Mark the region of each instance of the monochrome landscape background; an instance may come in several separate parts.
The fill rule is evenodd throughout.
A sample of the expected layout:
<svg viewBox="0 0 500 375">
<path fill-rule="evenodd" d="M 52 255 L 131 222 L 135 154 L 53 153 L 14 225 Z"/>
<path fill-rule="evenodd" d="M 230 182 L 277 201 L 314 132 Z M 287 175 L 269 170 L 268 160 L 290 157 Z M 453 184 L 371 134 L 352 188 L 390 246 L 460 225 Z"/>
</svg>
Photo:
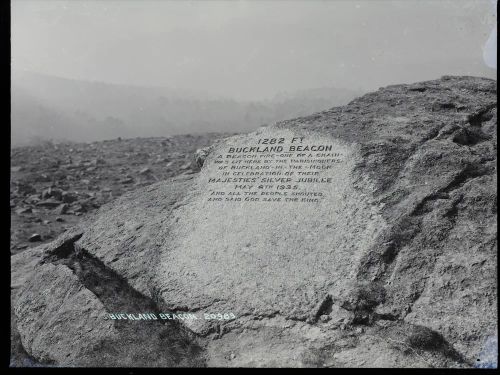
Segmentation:
<svg viewBox="0 0 500 375">
<path fill-rule="evenodd" d="M 494 2 L 487 0 L 431 1 L 157 1 L 12 1 L 12 120 L 12 146 L 24 145 L 43 140 L 84 142 L 117 138 L 143 137 L 210 132 L 244 132 L 281 120 L 302 116 L 344 104 L 362 94 L 390 84 L 408 83 L 437 78 L 446 74 L 481 76 L 496 79 L 496 60 L 492 61 L 492 38 L 496 17 Z"/>
</svg>

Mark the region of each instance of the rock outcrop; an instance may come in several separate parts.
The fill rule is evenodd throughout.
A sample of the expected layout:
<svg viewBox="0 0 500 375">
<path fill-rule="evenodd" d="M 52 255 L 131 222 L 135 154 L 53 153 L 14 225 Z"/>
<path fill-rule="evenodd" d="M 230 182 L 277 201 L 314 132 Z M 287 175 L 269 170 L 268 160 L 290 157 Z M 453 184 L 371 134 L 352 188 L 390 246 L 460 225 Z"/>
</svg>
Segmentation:
<svg viewBox="0 0 500 375">
<path fill-rule="evenodd" d="M 434 81 L 386 87 L 357 99 L 345 106 L 264 127 L 255 132 L 223 139 L 196 156 L 201 173 L 178 176 L 128 193 L 100 208 L 97 214 L 52 243 L 12 256 L 12 275 L 15 318 L 22 346 L 38 362 L 53 365 L 108 366 L 211 366 L 454 367 L 497 366 L 481 357 L 487 343 L 497 336 L 497 265 L 496 134 L 497 114 L 496 81 L 480 78 L 447 76 Z M 117 314 L 175 314 L 179 319 L 151 320 L 109 319 Z M 253 155 L 260 163 L 237 162 L 237 155 Z"/>
</svg>

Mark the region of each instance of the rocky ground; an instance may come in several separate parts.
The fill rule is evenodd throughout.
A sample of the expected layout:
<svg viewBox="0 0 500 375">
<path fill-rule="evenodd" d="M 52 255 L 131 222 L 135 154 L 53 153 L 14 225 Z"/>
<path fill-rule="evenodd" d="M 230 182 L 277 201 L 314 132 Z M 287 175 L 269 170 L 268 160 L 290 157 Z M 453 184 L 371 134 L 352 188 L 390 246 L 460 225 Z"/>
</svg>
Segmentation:
<svg viewBox="0 0 500 375">
<path fill-rule="evenodd" d="M 193 157 L 196 150 L 212 144 L 215 139 L 229 135 L 211 133 L 199 135 L 184 135 L 165 138 L 149 138 L 119 139 L 89 143 L 45 143 L 34 146 L 13 148 L 11 152 L 11 172 L 10 195 L 11 217 L 11 255 L 24 250 L 50 241 L 80 221 L 82 217 L 94 211 L 104 204 L 127 192 L 176 175 L 193 173 L 199 169 Z"/>
</svg>

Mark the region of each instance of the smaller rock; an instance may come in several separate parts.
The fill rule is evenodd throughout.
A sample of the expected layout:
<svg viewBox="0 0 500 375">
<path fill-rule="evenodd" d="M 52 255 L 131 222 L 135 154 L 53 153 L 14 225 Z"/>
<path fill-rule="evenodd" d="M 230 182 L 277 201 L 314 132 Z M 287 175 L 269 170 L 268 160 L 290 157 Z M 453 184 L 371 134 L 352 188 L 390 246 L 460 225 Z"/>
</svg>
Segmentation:
<svg viewBox="0 0 500 375">
<path fill-rule="evenodd" d="M 332 310 L 329 315 L 330 319 L 331 319 L 332 323 L 339 325 L 349 323 L 354 319 L 354 313 L 353 313 L 342 308 L 336 304 L 332 304 Z"/>
<path fill-rule="evenodd" d="M 11 172 L 19 172 L 23 170 L 23 167 L 21 166 L 12 166 L 11 168 Z"/>
<path fill-rule="evenodd" d="M 28 240 L 30 242 L 37 242 L 42 241 L 42 238 L 40 234 L 36 233 L 35 233 L 33 234 L 32 234 Z"/>
<path fill-rule="evenodd" d="M 157 159 L 153 161 L 153 164 L 160 164 L 165 163 L 169 161 L 169 159 L 167 158 L 158 157 Z"/>
<path fill-rule="evenodd" d="M 72 211 L 76 213 L 83 213 L 87 212 L 87 210 L 85 206 L 80 204 L 77 204 L 72 207 Z"/>
<path fill-rule="evenodd" d="M 62 197 L 63 191 L 61 189 L 54 188 L 51 192 L 53 198 L 60 201 L 61 199 L 62 201 Z"/>
<path fill-rule="evenodd" d="M 63 193 L 61 189 L 58 189 L 50 187 L 49 188 L 44 190 L 41 195 L 42 199 L 54 198 L 55 199 L 60 201 L 62 198 Z"/>
<path fill-rule="evenodd" d="M 191 162 L 186 162 L 188 163 L 183 164 L 179 169 L 183 171 L 187 170 L 191 168 Z"/>
<path fill-rule="evenodd" d="M 51 197 L 50 192 L 51 189 L 49 188 L 50 189 L 46 189 L 42 191 L 41 196 L 42 199 L 47 199 Z"/>
<path fill-rule="evenodd" d="M 16 210 L 16 214 L 20 215 L 21 214 L 25 214 L 32 213 L 32 209 L 29 207 L 23 207 L 25 208 L 21 208 Z"/>
<path fill-rule="evenodd" d="M 68 192 L 64 192 L 62 195 L 62 201 L 65 203 L 72 203 L 78 200 L 78 198 L 75 194 Z"/>
<path fill-rule="evenodd" d="M 54 210 L 56 214 L 60 215 L 65 214 L 67 213 L 69 206 L 68 204 L 64 203 L 62 204 L 61 204 Z"/>
<path fill-rule="evenodd" d="M 35 204 L 38 207 L 55 208 L 61 204 L 61 202 L 56 200 L 52 198 L 44 200 L 43 200 Z"/>
<path fill-rule="evenodd" d="M 103 165 L 106 164 L 105 160 L 100 158 L 96 158 L 98 159 L 94 159 L 91 161 L 91 165 L 95 166 L 99 165 Z"/>
<path fill-rule="evenodd" d="M 134 182 L 133 178 L 129 177 L 122 179 L 120 181 L 121 184 L 127 184 L 132 183 Z"/>
<path fill-rule="evenodd" d="M 325 323 L 329 321 L 330 320 L 331 320 L 330 316 L 326 315 L 321 315 L 319 319 L 321 322 Z"/>
<path fill-rule="evenodd" d="M 19 194 L 24 196 L 36 193 L 36 190 L 32 185 L 28 184 L 23 184 L 21 183 L 17 185 L 17 187 L 16 192 Z"/>
<path fill-rule="evenodd" d="M 25 199 L 24 200 L 25 203 L 30 204 L 35 204 L 40 201 L 40 198 L 38 194 L 35 194 L 31 195 Z"/>
<path fill-rule="evenodd" d="M 151 173 L 151 169 L 147 167 L 142 169 L 139 172 L 139 174 L 143 175 Z"/>
<path fill-rule="evenodd" d="M 56 217 L 56 222 L 65 222 L 65 220 L 61 217 Z"/>
<path fill-rule="evenodd" d="M 195 161 L 198 167 L 201 168 L 203 165 L 206 158 L 209 154 L 211 150 L 211 147 L 205 147 L 207 148 L 198 149 L 195 154 Z"/>
<path fill-rule="evenodd" d="M 365 331 L 363 327 L 359 327 L 357 328 L 356 329 L 356 333 L 360 334 L 365 332 L 363 331 Z"/>
<path fill-rule="evenodd" d="M 44 173 L 43 173 L 34 177 L 34 181 L 39 182 L 50 182 L 51 180 L 50 176 Z"/>
</svg>

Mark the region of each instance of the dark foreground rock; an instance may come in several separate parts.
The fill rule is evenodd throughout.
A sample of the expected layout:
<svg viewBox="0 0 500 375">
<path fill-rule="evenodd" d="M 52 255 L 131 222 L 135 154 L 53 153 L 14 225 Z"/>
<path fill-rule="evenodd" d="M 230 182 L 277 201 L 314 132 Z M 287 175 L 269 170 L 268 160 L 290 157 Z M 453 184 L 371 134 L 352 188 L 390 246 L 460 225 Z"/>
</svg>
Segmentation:
<svg viewBox="0 0 500 375">
<path fill-rule="evenodd" d="M 27 354 L 43 364 L 97 366 L 265 366 L 352 367 L 480 367 L 497 366 L 490 356 L 481 356 L 497 335 L 496 250 L 497 237 L 496 200 L 496 81 L 470 77 L 444 77 L 440 80 L 388 87 L 355 100 L 348 105 L 270 126 L 251 134 L 228 138 L 197 154 L 196 163 L 203 166 L 200 173 L 186 174 L 127 193 L 52 243 L 13 256 L 14 309 L 20 340 Z M 184 318 L 148 320 L 109 319 L 121 313 L 177 316 Z"/>
</svg>

